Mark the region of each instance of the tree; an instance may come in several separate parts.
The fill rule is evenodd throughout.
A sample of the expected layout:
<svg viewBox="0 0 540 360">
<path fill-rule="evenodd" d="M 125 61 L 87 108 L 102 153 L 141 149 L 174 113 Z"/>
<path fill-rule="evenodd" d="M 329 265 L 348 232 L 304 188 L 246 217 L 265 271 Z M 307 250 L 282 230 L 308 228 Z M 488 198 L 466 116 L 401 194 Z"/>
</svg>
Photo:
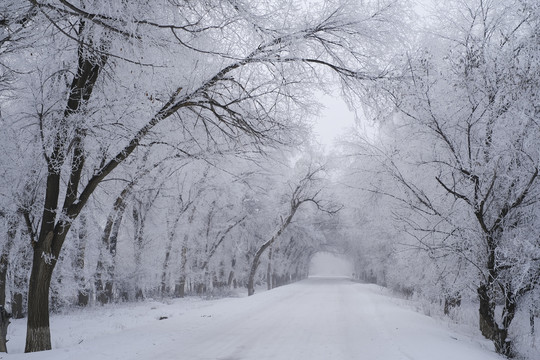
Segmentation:
<svg viewBox="0 0 540 360">
<path fill-rule="evenodd" d="M 51 349 L 48 315 L 48 294 L 53 270 L 71 226 L 96 190 L 115 169 L 142 146 L 152 141 L 156 131 L 164 135 L 176 132 L 196 139 L 201 145 L 222 137 L 232 142 L 249 137 L 256 143 L 266 140 L 289 141 L 290 135 L 281 131 L 295 125 L 285 114 L 294 116 L 306 91 L 303 84 L 312 83 L 322 86 L 332 73 L 349 87 L 356 81 L 370 81 L 383 75 L 378 61 L 368 62 L 385 44 L 387 27 L 394 27 L 399 8 L 397 2 L 371 4 L 363 2 L 362 10 L 348 3 L 326 4 L 319 8 L 303 9 L 285 1 L 251 8 L 241 2 L 220 2 L 218 6 L 204 2 L 181 3 L 164 1 L 160 4 L 141 2 L 121 3 L 49 1 L 30 0 L 25 8 L 32 11 L 32 21 L 18 20 L 31 35 L 32 45 L 19 54 L 5 57 L 4 63 L 16 70 L 19 89 L 14 95 L 7 116 L 11 123 L 21 120 L 38 134 L 46 176 L 39 230 L 33 243 L 34 253 L 29 289 L 27 352 Z M 7 7 L 8 19 L 19 10 Z M 299 13 L 304 14 L 302 23 L 296 22 Z M 177 58 L 185 59 L 181 63 L 169 61 Z"/>
<path fill-rule="evenodd" d="M 475 286 L 479 303 L 479 327 L 484 336 L 494 342 L 497 352 L 507 356 L 515 354 L 508 333 L 521 298 L 536 287 L 540 266 L 535 257 L 516 253 L 516 248 L 530 248 L 530 254 L 538 254 L 538 247 L 530 245 L 535 235 L 525 235 L 525 230 L 537 227 L 535 206 L 540 198 L 537 123 L 539 115 L 538 102 L 538 47 L 534 45 L 539 11 L 526 1 L 510 5 L 504 2 L 479 0 L 474 2 L 455 1 L 445 6 L 436 24 L 431 29 L 435 34 L 424 38 L 421 48 L 408 58 L 401 82 L 386 85 L 385 90 L 393 100 L 397 112 L 386 126 L 393 129 L 382 146 L 368 146 L 366 154 L 379 159 L 381 167 L 397 185 L 375 190 L 391 196 L 408 209 L 401 219 L 419 247 L 428 253 L 435 266 L 447 263 L 459 264 L 456 259 L 470 265 L 467 270 L 441 266 L 455 275 L 471 274 L 470 285 Z M 502 299 L 503 311 L 497 322 L 495 308 L 498 299 Z"/>
<path fill-rule="evenodd" d="M 303 174 L 296 179 L 289 183 L 289 191 L 284 197 L 288 204 L 286 207 L 285 212 L 279 215 L 279 222 L 276 229 L 269 239 L 263 242 L 258 248 L 251 262 L 247 286 L 248 290 L 248 295 L 253 295 L 255 291 L 255 277 L 260 261 L 262 254 L 276 242 L 287 228 L 288 228 L 300 207 L 304 204 L 312 203 L 320 210 L 331 214 L 339 211 L 339 207 L 320 196 L 324 186 L 322 177 L 325 171 L 324 165 L 313 162 L 306 164 L 299 160 L 299 167 L 303 170 Z"/>
<path fill-rule="evenodd" d="M 190 209 L 194 201 L 191 197 L 191 193 L 189 193 L 189 198 L 184 199 L 180 190 L 178 196 L 174 197 L 168 214 L 167 223 L 167 243 L 165 249 L 165 255 L 162 268 L 161 281 L 161 295 L 164 296 L 170 292 L 170 288 L 168 279 L 171 260 L 171 255 L 175 241 L 177 238 L 177 231 L 179 223 L 184 214 Z M 193 197 L 195 198 L 201 194 L 197 194 Z M 180 186 L 183 188 L 185 183 Z"/>
</svg>

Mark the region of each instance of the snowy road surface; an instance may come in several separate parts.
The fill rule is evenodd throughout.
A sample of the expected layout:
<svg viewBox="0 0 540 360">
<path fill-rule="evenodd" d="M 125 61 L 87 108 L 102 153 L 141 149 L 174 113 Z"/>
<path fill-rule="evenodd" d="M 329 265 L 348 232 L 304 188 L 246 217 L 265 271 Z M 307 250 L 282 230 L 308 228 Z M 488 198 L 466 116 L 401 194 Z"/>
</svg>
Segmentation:
<svg viewBox="0 0 540 360">
<path fill-rule="evenodd" d="M 485 347 L 487 343 L 469 335 L 455 333 L 442 323 L 399 304 L 400 300 L 385 295 L 385 291 L 374 285 L 358 284 L 346 279 L 326 278 L 311 278 L 304 281 L 250 297 L 225 299 L 209 302 L 201 302 L 184 313 L 166 307 L 158 310 L 167 313 L 170 318 L 163 320 L 151 319 L 143 324 L 81 339 L 80 343 L 41 353 L 7 355 L 6 359 L 72 360 L 102 359 L 249 360 L 344 360 L 352 359 L 375 360 L 493 360 L 501 358 Z M 83 319 L 72 331 L 81 331 L 85 324 Z M 182 307 L 180 301 L 167 307 Z M 102 320 L 103 327 L 108 325 Z"/>
</svg>

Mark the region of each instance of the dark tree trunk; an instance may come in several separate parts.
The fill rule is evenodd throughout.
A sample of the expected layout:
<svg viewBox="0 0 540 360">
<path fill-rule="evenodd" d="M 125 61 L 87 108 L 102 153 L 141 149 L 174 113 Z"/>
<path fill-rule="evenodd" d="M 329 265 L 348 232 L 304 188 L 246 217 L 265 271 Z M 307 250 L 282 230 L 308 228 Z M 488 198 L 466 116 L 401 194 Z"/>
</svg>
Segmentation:
<svg viewBox="0 0 540 360">
<path fill-rule="evenodd" d="M 529 309 L 529 325 L 531 329 L 531 336 L 534 336 L 535 332 L 534 328 L 535 318 L 534 311 L 531 307 L 531 309 Z"/>
<path fill-rule="evenodd" d="M 249 275 L 247 287 L 248 289 L 248 296 L 252 296 L 255 292 L 255 288 L 254 290 L 255 285 L 254 280 L 255 282 L 255 276 L 260 262 L 260 258 L 261 256 L 267 248 L 271 245 L 274 240 L 274 238 L 272 238 L 272 239 L 263 244 L 259 249 L 255 255 L 254 259 L 253 259 Z"/>
<path fill-rule="evenodd" d="M 80 289 L 78 293 L 77 304 L 78 306 L 85 307 L 88 305 L 90 296 L 89 292 L 82 292 Z"/>
<path fill-rule="evenodd" d="M 448 316 L 450 313 L 451 309 L 461 306 L 461 294 L 457 293 L 458 294 L 448 294 L 445 296 L 444 303 L 444 314 Z"/>
<path fill-rule="evenodd" d="M 494 316 L 495 304 L 490 295 L 487 285 L 482 284 L 477 290 L 479 301 L 479 327 L 482 335 L 488 339 L 494 339 L 497 326 L 495 322 Z"/>
<path fill-rule="evenodd" d="M 42 256 L 40 251 L 34 251 L 33 265 L 29 284 L 28 303 L 28 313 L 27 332 L 25 352 L 33 352 L 51 349 L 51 344 L 49 318 L 49 292 L 52 275 L 55 264 L 47 264 Z"/>
<path fill-rule="evenodd" d="M 0 352 L 7 353 L 7 330 L 10 323 L 11 314 L 10 314 L 5 310 L 4 306 L 0 306 Z"/>
<path fill-rule="evenodd" d="M 12 295 L 11 305 L 12 311 L 12 317 L 15 319 L 19 319 L 24 318 L 25 314 L 24 309 L 24 297 L 22 293 L 18 292 L 13 292 Z"/>
<path fill-rule="evenodd" d="M 495 258 L 495 252 L 497 241 L 501 235 L 501 229 L 497 228 L 486 235 L 486 243 L 488 246 L 487 262 L 486 262 L 488 273 L 488 281 L 480 285 L 477 290 L 479 301 L 479 325 L 482 335 L 493 341 L 497 353 L 501 354 L 509 358 L 514 356 L 512 343 L 508 337 L 508 331 L 515 315 L 517 305 L 516 300 L 517 294 L 513 294 L 509 285 L 505 284 L 495 283 L 499 276 Z M 495 287 L 502 289 L 505 297 L 505 301 L 502 313 L 501 325 L 498 324 L 495 317 L 495 310 L 496 306 L 495 299 Z"/>
<path fill-rule="evenodd" d="M 515 316 L 517 308 L 517 303 L 515 297 L 515 295 L 510 292 L 508 287 L 505 292 L 505 302 L 502 315 L 502 328 L 498 328 L 498 338 L 496 344 L 497 351 L 502 354 L 510 358 L 514 357 L 515 355 L 513 347 L 513 342 L 508 338 L 508 334 L 510 326 Z"/>
<path fill-rule="evenodd" d="M 271 290 L 274 287 L 272 281 L 272 256 L 273 248 L 274 247 L 270 246 L 268 260 L 267 270 L 266 274 L 267 282 L 267 290 Z"/>
<path fill-rule="evenodd" d="M 516 308 L 516 304 L 514 300 L 511 296 L 507 295 L 503 309 L 502 322 L 502 326 L 498 325 L 495 319 L 495 303 L 487 285 L 483 284 L 477 290 L 479 298 L 479 324 L 482 335 L 488 339 L 492 340 L 495 346 L 496 352 L 510 358 L 514 356 L 512 345 L 512 343 L 508 337 L 508 333 L 509 327 L 515 315 Z"/>
<path fill-rule="evenodd" d="M 255 276 L 260 262 L 260 258 L 266 249 L 272 245 L 276 239 L 280 237 L 283 231 L 285 230 L 292 220 L 301 202 L 297 202 L 293 201 L 292 203 L 290 212 L 286 219 L 282 223 L 280 227 L 274 236 L 263 244 L 256 253 L 252 262 L 247 285 L 248 291 L 248 296 L 255 294 L 254 284 Z"/>
<path fill-rule="evenodd" d="M 0 256 L 0 306 L 5 306 L 6 300 L 6 286 L 8 266 L 8 262 L 9 250 L 5 248 L 7 248 L 7 244 L 3 246 L 2 253 Z"/>
<path fill-rule="evenodd" d="M 535 314 L 533 308 L 529 309 L 529 315 L 530 331 L 530 335 L 533 336 L 535 335 Z"/>
</svg>

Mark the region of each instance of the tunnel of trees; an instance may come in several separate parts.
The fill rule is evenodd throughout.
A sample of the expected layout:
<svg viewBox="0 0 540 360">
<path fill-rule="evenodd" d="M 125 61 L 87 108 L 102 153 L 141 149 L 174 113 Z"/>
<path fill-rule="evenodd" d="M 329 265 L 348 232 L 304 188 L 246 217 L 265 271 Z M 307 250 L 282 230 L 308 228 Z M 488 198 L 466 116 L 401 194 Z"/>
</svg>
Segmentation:
<svg viewBox="0 0 540 360">
<path fill-rule="evenodd" d="M 277 1 L 212 0 L 199 1 L 3 0 L 0 5 L 0 304 L 16 318 L 27 318 L 26 352 L 51 349 L 49 313 L 71 306 L 96 306 L 115 302 L 194 295 L 223 296 L 240 287 L 252 295 L 259 285 L 269 289 L 307 277 L 311 258 L 318 252 L 337 248 L 352 260 L 356 277 L 435 304 L 450 317 L 464 303 L 475 305 L 479 330 L 503 356 L 517 356 L 528 340 L 519 341 L 516 335 L 525 317 L 533 338 L 539 303 L 540 249 L 538 216 L 540 145 L 540 9 L 537 0 L 450 0 L 428 10 L 408 0 L 357 1 L 353 0 Z M 341 96 L 364 124 L 350 130 L 331 153 L 315 142 L 311 126 L 317 118 L 321 93 Z"/>
</svg>

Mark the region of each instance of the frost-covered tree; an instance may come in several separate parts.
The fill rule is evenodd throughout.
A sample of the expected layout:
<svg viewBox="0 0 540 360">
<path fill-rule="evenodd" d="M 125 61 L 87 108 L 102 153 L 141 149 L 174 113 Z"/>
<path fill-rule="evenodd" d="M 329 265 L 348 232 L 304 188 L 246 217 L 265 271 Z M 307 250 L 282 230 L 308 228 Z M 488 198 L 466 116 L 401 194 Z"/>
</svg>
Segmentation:
<svg viewBox="0 0 540 360">
<path fill-rule="evenodd" d="M 382 169 L 394 185 L 374 189 L 392 196 L 405 210 L 400 217 L 405 229 L 415 240 L 416 246 L 429 254 L 430 264 L 455 276 L 467 276 L 466 282 L 475 288 L 479 303 L 480 330 L 486 338 L 492 340 L 498 352 L 511 357 L 513 351 L 508 332 L 522 297 L 536 287 L 540 268 L 537 258 L 537 207 L 540 194 L 538 171 L 539 158 L 538 123 L 540 112 L 538 95 L 540 62 L 537 38 L 539 17 L 538 8 L 533 2 L 521 1 L 454 1 L 443 4 L 436 23 L 430 27 L 430 34 L 422 37 L 419 48 L 408 56 L 400 83 L 389 83 L 384 90 L 393 100 L 396 112 L 389 120 L 382 144 L 367 147 L 366 155 L 379 159 Z M 504 304 L 498 320 L 495 310 L 497 302 Z M 452 283 L 445 280 L 445 287 Z"/>
<path fill-rule="evenodd" d="M 51 348 L 48 312 L 49 287 L 54 269 L 71 226 L 96 191 L 101 191 L 110 174 L 141 148 L 157 142 L 168 143 L 180 136 L 206 148 L 214 143 L 245 141 L 255 146 L 266 140 L 286 143 L 291 141 L 291 132 L 285 132 L 300 123 L 302 107 L 309 102 L 309 89 L 324 88 L 328 81 L 340 80 L 349 94 L 362 92 L 353 85 L 382 77 L 385 73 L 384 49 L 392 44 L 395 37 L 388 32 L 399 24 L 400 5 L 397 1 L 380 2 L 326 1 L 308 6 L 285 0 L 276 2 L 208 1 L 109 2 L 96 0 L 70 2 L 62 0 L 30 0 L 24 3 L 8 1 L 1 9 L 2 49 L 16 44 L 17 51 L 3 51 L 0 63 L 14 75 L 12 91 L 1 99 L 3 120 L 26 134 L 34 148 L 37 172 L 43 176 L 39 186 L 41 210 L 31 213 L 39 227 L 32 241 L 34 252 L 29 289 L 27 352 L 45 350 Z M 185 148 L 167 148 L 172 152 L 185 152 Z M 11 139 L 17 142 L 24 137 Z"/>
<path fill-rule="evenodd" d="M 340 209 L 339 205 L 326 198 L 324 194 L 326 169 L 324 165 L 317 160 L 311 159 L 301 158 L 296 163 L 291 174 L 291 178 L 286 180 L 286 191 L 279 195 L 280 200 L 277 205 L 278 212 L 271 216 L 280 220 L 271 222 L 277 225 L 269 234 L 263 235 L 263 242 L 257 245 L 255 253 L 251 262 L 247 287 L 249 296 L 254 294 L 255 277 L 263 254 L 268 249 L 272 250 L 272 246 L 281 237 L 291 224 L 300 208 L 311 205 L 315 206 L 317 210 L 332 214 L 337 213 Z M 309 259 L 312 254 L 307 254 Z"/>
</svg>

